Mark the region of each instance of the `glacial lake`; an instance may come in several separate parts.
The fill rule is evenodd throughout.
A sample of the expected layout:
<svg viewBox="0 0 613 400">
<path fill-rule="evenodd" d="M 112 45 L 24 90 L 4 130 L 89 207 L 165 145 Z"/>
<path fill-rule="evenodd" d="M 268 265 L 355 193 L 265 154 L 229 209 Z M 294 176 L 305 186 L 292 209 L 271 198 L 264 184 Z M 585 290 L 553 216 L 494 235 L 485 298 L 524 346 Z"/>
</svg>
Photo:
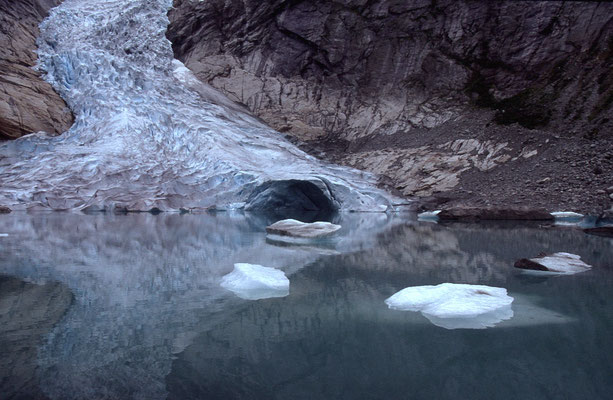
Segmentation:
<svg viewBox="0 0 613 400">
<path fill-rule="evenodd" d="M 344 214 L 333 220 L 343 226 L 336 237 L 310 245 L 295 245 L 267 240 L 264 227 L 273 220 L 263 216 L 224 213 L 195 215 L 164 214 L 88 215 L 65 213 L 33 214 L 0 215 L 0 241 L 0 399 L 505 399 L 610 399 L 613 394 L 613 239 L 587 235 L 577 229 L 549 227 L 542 223 L 433 224 L 385 214 Z M 390 310 L 384 300 L 407 286 L 438 284 L 444 282 L 480 284 L 506 288 L 514 300 L 512 317 L 486 329 L 449 329 L 417 312 Z M 290 281 L 290 293 L 285 297 L 246 301 L 220 286 L 220 281 L 238 261 L 283 269 Z M 573 276 L 538 276 L 513 269 L 515 260 L 557 250 L 577 254 L 594 269 Z"/>
</svg>

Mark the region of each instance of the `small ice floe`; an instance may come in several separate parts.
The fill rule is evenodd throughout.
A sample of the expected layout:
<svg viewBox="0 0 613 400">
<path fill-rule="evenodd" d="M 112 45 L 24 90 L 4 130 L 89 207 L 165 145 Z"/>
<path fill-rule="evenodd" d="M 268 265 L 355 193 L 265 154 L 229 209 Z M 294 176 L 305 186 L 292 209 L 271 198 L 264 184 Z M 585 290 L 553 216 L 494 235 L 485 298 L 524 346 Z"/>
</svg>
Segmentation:
<svg viewBox="0 0 613 400">
<path fill-rule="evenodd" d="M 567 211 L 558 211 L 549 213 L 555 218 L 555 224 L 563 226 L 574 226 L 579 224 L 583 219 L 584 215 L 579 213 Z"/>
<path fill-rule="evenodd" d="M 444 283 L 434 286 L 419 286 L 406 288 L 396 293 L 385 301 L 389 308 L 404 311 L 419 311 L 435 325 L 448 329 L 481 329 L 492 327 L 501 321 L 513 318 L 513 311 L 510 306 L 514 298 L 507 295 L 506 289 L 481 285 Z"/>
<path fill-rule="evenodd" d="M 320 221 L 311 223 L 306 223 L 293 219 L 286 219 L 277 222 L 271 225 L 266 228 L 267 233 L 277 235 L 311 239 L 329 236 L 339 230 L 342 226 Z"/>
<path fill-rule="evenodd" d="M 580 219 L 584 217 L 584 215 L 579 213 L 573 212 L 555 211 L 557 212 L 551 212 L 551 215 L 555 217 L 553 218 L 560 219 Z"/>
<path fill-rule="evenodd" d="M 515 267 L 537 273 L 554 274 L 564 274 L 568 275 L 586 271 L 592 268 L 591 266 L 582 261 L 580 256 L 568 253 L 558 252 L 550 255 L 542 254 L 536 257 L 529 259 L 524 258 L 516 261 L 514 265 Z"/>
<path fill-rule="evenodd" d="M 240 298 L 250 300 L 257 300 L 266 298 L 281 297 L 286 297 L 289 293 L 289 281 L 283 272 L 274 268 L 266 267 L 259 265 L 244 263 L 234 264 L 234 270 L 222 278 L 221 286 L 233 292 Z"/>
<path fill-rule="evenodd" d="M 423 212 L 418 214 L 417 217 L 419 221 L 425 221 L 434 222 L 438 221 L 438 214 L 442 211 L 440 210 L 437 210 L 433 211 L 429 211 Z"/>
<path fill-rule="evenodd" d="M 0 233 L 0 237 L 7 237 L 10 235 L 7 233 Z"/>
</svg>

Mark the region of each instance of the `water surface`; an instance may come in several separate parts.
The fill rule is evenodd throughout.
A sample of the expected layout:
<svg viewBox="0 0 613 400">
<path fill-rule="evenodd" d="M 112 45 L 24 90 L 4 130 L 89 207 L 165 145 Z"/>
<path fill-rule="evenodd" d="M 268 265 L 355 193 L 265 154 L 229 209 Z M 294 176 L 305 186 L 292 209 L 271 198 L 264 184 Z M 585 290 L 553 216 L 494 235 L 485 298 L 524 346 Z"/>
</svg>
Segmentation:
<svg viewBox="0 0 613 400">
<path fill-rule="evenodd" d="M 345 214 L 334 221 L 344 225 L 337 238 L 311 246 L 293 246 L 266 240 L 264 228 L 270 222 L 267 218 L 226 213 L 195 215 L 161 214 L 98 215 L 17 213 L 0 217 L 0 248 L 0 398 L 107 399 L 493 399 L 609 399 L 613 386 L 613 239 L 584 235 L 580 230 L 542 227 L 538 224 L 496 223 L 439 225 L 380 214 Z M 505 287 L 514 298 L 512 318 L 488 329 L 446 329 L 436 325 L 419 313 L 389 310 L 383 300 L 404 287 L 444 282 L 469 283 Z M 284 269 L 291 283 L 288 297 L 246 301 L 219 286 L 220 278 L 231 271 L 235 262 L 253 263 Z M 512 268 L 514 260 L 544 252 L 564 251 L 579 254 L 594 270 L 572 276 L 548 277 L 527 275 Z"/>
</svg>

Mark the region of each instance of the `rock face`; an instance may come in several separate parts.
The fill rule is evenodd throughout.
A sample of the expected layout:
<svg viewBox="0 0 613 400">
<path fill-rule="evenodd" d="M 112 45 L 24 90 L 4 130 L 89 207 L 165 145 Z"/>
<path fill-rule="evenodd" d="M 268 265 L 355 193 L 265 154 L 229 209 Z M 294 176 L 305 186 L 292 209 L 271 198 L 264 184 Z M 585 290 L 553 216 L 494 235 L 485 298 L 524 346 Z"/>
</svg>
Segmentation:
<svg viewBox="0 0 613 400">
<path fill-rule="evenodd" d="M 42 80 L 38 72 L 32 69 L 36 63 L 36 39 L 39 33 L 38 25 L 47 14 L 49 9 L 59 4 L 62 0 L 26 0 L 20 1 L 0 0 L 0 69 L 3 73 L 0 77 L 0 139 L 14 139 L 33 132 L 44 131 L 50 134 L 58 134 L 64 132 L 72 125 L 73 117 L 65 103 L 49 84 Z"/>
<path fill-rule="evenodd" d="M 542 192 L 536 200 L 544 205 L 555 200 L 571 209 L 608 209 L 609 200 L 605 195 L 582 196 L 588 179 L 591 188 L 603 189 L 610 185 L 603 177 L 613 172 L 612 160 L 601 155 L 603 148 L 611 148 L 613 120 L 613 79 L 609 69 L 613 59 L 613 4 L 605 2 L 485 1 L 404 1 L 382 0 L 297 1 L 215 0 L 201 2 L 175 0 L 168 34 L 176 56 L 201 79 L 246 106 L 274 128 L 306 144 L 307 148 L 337 162 L 389 176 L 387 182 L 405 195 L 427 196 L 444 191 L 456 197 L 498 199 L 500 203 L 536 201 L 521 197 L 523 192 Z M 591 165 L 576 165 L 572 174 L 554 180 L 549 173 L 560 173 L 560 166 L 594 159 Z M 526 182 L 516 180 L 518 173 L 526 177 Z"/>
</svg>

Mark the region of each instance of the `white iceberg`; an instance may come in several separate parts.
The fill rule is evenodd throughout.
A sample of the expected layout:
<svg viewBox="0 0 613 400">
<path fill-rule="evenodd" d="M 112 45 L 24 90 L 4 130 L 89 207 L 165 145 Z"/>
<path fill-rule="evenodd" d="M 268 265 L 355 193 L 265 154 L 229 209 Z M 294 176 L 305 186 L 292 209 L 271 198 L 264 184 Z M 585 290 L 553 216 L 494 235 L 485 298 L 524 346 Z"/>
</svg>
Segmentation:
<svg viewBox="0 0 613 400">
<path fill-rule="evenodd" d="M 385 301 L 389 308 L 404 311 L 419 311 L 435 325 L 448 329 L 483 329 L 494 325 L 513 316 L 511 305 L 513 297 L 507 295 L 506 289 L 481 285 L 444 283 L 434 286 L 419 286 L 406 288 L 396 293 Z"/>
<path fill-rule="evenodd" d="M 549 213 L 555 218 L 555 225 L 562 226 L 575 226 L 581 223 L 584 218 L 584 215 L 579 213 L 566 211 L 558 211 Z"/>
<path fill-rule="evenodd" d="M 271 235 L 286 236 L 301 238 L 312 239 L 330 236 L 341 228 L 341 226 L 327 222 L 320 221 L 311 223 L 306 223 L 293 219 L 286 219 L 274 223 L 266 228 L 267 233 Z"/>
<path fill-rule="evenodd" d="M 560 219 L 580 219 L 584 217 L 584 215 L 579 213 L 573 212 L 555 211 L 557 212 L 551 212 L 550 214 L 555 217 L 553 218 Z"/>
<path fill-rule="evenodd" d="M 523 269 L 534 273 L 545 274 L 560 274 L 569 275 L 587 271 L 592 268 L 591 266 L 582 261 L 580 256 L 578 255 L 562 252 L 558 252 L 550 255 L 542 255 L 529 259 L 520 259 L 513 265 L 517 268 Z"/>
<path fill-rule="evenodd" d="M 250 300 L 257 300 L 266 298 L 281 297 L 286 297 L 289 293 L 289 281 L 283 272 L 274 268 L 266 267 L 259 265 L 244 263 L 235 263 L 233 271 L 222 278 L 221 286 L 233 292 L 240 298 Z"/>
<path fill-rule="evenodd" d="M 438 214 L 443 210 L 436 210 L 434 211 L 429 211 L 423 212 L 418 214 L 417 217 L 419 221 L 425 221 L 434 222 L 438 221 Z"/>
</svg>

